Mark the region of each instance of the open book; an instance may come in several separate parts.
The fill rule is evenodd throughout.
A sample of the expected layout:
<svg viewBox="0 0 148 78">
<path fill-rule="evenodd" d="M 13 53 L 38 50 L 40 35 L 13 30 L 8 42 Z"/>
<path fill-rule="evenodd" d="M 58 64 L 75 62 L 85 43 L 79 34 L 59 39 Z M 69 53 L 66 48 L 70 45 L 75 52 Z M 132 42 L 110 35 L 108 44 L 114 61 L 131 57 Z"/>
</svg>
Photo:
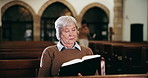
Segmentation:
<svg viewBox="0 0 148 78">
<path fill-rule="evenodd" d="M 59 71 L 59 76 L 78 76 L 78 73 L 80 73 L 84 76 L 93 75 L 95 75 L 97 69 L 99 69 L 99 68 L 101 57 L 100 55 L 87 55 L 89 56 L 85 56 L 81 59 L 76 59 L 63 63 Z"/>
</svg>

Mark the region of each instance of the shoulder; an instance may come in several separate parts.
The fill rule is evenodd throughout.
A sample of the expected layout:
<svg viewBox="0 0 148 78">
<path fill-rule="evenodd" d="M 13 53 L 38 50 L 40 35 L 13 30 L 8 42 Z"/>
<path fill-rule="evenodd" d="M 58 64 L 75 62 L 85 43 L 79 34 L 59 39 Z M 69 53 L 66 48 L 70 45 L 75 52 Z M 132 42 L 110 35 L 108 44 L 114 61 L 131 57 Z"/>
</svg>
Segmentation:
<svg viewBox="0 0 148 78">
<path fill-rule="evenodd" d="M 49 46 L 44 49 L 44 50 L 48 50 L 51 49 L 49 50 L 54 49 L 58 46 L 54 45 L 51 45 L 53 46 Z"/>
<path fill-rule="evenodd" d="M 84 46 L 80 46 L 83 52 L 84 50 L 86 53 L 93 54 L 92 50 L 88 47 Z"/>
<path fill-rule="evenodd" d="M 50 51 L 50 53 L 55 51 L 57 48 L 57 46 L 55 45 L 50 46 L 46 47 L 43 51 L 43 53 L 49 53 Z"/>
</svg>

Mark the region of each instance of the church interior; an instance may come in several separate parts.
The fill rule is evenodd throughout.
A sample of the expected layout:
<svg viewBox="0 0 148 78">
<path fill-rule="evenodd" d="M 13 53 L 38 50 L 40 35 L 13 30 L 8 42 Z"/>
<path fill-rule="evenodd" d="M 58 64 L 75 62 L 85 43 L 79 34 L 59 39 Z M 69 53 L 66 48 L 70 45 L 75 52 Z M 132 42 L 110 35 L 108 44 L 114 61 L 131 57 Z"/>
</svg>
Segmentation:
<svg viewBox="0 0 148 78">
<path fill-rule="evenodd" d="M 86 19 L 87 25 L 90 31 L 89 36 L 89 48 L 91 48 L 94 54 L 98 54 L 104 57 L 105 63 L 105 76 L 102 76 L 99 72 L 99 75 L 94 77 L 95 78 L 104 77 L 102 78 L 112 77 L 116 78 L 117 77 L 148 77 L 148 0 L 78 0 L 20 0 L 0 0 L 0 42 L 0 77 L 37 77 L 40 60 L 42 52 L 45 48 L 51 45 L 55 45 L 57 42 L 55 29 L 54 24 L 57 18 L 65 15 L 69 16 L 73 16 L 77 21 L 79 27 L 81 27 L 81 22 Z M 79 78 L 78 76 L 73 78 Z M 101 72 L 101 69 L 98 71 Z"/>
</svg>

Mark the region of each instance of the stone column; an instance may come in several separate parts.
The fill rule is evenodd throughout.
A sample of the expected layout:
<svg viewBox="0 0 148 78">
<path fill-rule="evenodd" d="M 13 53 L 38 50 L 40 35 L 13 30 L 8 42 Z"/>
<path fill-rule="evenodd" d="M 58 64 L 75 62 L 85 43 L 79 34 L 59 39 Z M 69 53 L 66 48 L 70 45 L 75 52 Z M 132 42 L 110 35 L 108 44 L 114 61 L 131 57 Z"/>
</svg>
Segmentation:
<svg viewBox="0 0 148 78">
<path fill-rule="evenodd" d="M 123 0 L 114 0 L 114 37 L 113 41 L 122 41 L 122 36 L 123 36 L 122 32 L 123 26 Z"/>
<path fill-rule="evenodd" d="M 34 21 L 33 25 L 34 23 L 33 27 L 34 35 L 33 33 L 33 38 L 34 40 L 32 41 L 40 41 L 40 16 L 36 15 L 34 18 Z"/>
<path fill-rule="evenodd" d="M 2 26 L 0 24 L 0 41 L 2 41 Z"/>
</svg>

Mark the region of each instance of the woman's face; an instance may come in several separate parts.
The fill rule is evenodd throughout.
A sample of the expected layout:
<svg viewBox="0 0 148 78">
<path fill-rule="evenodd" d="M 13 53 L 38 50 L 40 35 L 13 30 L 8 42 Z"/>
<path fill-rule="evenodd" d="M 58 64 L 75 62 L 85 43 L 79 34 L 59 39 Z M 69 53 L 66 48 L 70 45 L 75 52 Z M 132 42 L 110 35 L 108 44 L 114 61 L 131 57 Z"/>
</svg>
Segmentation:
<svg viewBox="0 0 148 78">
<path fill-rule="evenodd" d="M 60 37 L 61 37 L 62 42 L 64 42 L 64 44 L 74 44 L 72 43 L 76 42 L 77 38 L 77 34 L 78 36 L 77 31 L 75 24 L 74 25 L 73 23 L 69 25 L 62 28 L 61 31 Z"/>
</svg>

